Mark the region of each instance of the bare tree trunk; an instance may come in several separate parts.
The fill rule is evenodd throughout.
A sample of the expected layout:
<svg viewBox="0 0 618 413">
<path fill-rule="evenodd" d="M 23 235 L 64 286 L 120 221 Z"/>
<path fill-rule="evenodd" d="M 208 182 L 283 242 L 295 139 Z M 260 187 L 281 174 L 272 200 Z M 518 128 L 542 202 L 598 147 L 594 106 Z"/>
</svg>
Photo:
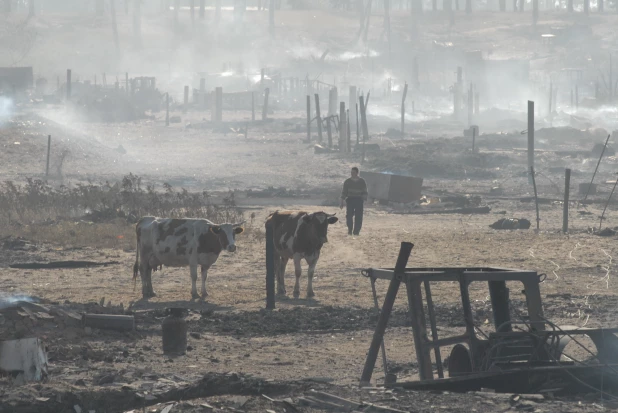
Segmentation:
<svg viewBox="0 0 618 413">
<path fill-rule="evenodd" d="M 372 6 L 372 0 L 368 0 L 367 7 L 365 13 L 366 18 L 365 21 L 365 27 L 363 37 L 363 42 L 367 42 L 369 26 L 370 26 L 370 21 Z"/>
<path fill-rule="evenodd" d="M 110 0 L 110 9 L 112 24 L 113 33 L 114 41 L 116 49 L 118 56 L 120 53 L 119 40 L 117 24 L 116 19 L 115 0 Z"/>
</svg>

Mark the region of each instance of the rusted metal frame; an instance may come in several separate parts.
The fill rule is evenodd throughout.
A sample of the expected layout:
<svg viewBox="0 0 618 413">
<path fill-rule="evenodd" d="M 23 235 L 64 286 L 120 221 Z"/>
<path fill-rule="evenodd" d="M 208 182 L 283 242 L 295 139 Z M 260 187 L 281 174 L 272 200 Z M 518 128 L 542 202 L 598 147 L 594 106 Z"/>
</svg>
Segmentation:
<svg viewBox="0 0 618 413">
<path fill-rule="evenodd" d="M 438 337 L 436 325 L 435 311 L 434 310 L 432 296 L 429 281 L 425 280 L 424 282 L 425 292 L 425 297 L 426 299 L 429 318 L 432 337 L 432 343 L 438 341 Z M 444 375 L 440 351 L 440 346 L 434 346 L 434 355 L 439 378 L 444 378 Z M 406 87 L 407 90 L 407 84 Z"/>
<path fill-rule="evenodd" d="M 367 356 L 360 382 L 361 386 L 369 384 L 386 328 L 401 282 L 401 276 L 405 270 L 411 251 L 414 245 L 408 242 L 402 242 L 397 261 L 394 274 L 389 285 L 378 321 Z"/>
<path fill-rule="evenodd" d="M 468 288 L 470 282 L 467 280 L 465 275 L 462 272 L 459 277 L 460 292 L 465 325 L 466 325 L 466 334 L 469 338 L 470 353 L 471 353 L 472 370 L 476 371 L 480 361 L 480 355 L 478 349 L 478 341 L 476 337 L 475 328 L 472 312 Z"/>
<path fill-rule="evenodd" d="M 426 321 L 424 312 L 422 295 L 419 281 L 409 278 L 405 280 L 407 291 L 407 295 L 410 315 L 410 319 L 415 347 L 420 380 L 433 380 L 433 372 L 430 355 L 431 346 L 428 346 L 429 342 L 427 335 Z"/>
</svg>

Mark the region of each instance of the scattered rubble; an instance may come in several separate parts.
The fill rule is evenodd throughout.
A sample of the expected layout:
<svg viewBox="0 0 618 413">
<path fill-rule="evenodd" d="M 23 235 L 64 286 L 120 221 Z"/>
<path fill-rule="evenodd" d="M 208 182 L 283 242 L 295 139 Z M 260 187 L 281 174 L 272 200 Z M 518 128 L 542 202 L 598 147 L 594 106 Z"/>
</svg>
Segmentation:
<svg viewBox="0 0 618 413">
<path fill-rule="evenodd" d="M 516 219 L 518 218 L 503 218 L 488 226 L 494 229 L 501 230 L 525 229 L 529 229 L 531 227 L 531 223 L 529 220 L 522 218 Z"/>
</svg>

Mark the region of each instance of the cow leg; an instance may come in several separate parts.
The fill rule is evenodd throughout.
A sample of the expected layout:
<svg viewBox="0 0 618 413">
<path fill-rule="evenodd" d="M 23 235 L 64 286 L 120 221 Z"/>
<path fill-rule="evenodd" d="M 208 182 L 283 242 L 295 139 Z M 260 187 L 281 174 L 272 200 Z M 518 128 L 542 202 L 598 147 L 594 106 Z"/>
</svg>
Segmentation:
<svg viewBox="0 0 618 413">
<path fill-rule="evenodd" d="M 315 268 L 317 264 L 319 256 L 319 253 L 315 254 L 317 255 L 307 258 L 308 268 L 308 277 L 307 298 L 310 298 L 315 296 L 312 285 L 313 278 L 315 270 Z"/>
<path fill-rule="evenodd" d="M 299 279 L 300 281 L 301 271 L 301 259 L 300 257 L 296 255 L 293 259 L 294 260 L 295 272 L 296 279 L 293 294 L 294 298 L 299 298 L 300 294 Z"/>
<path fill-rule="evenodd" d="M 193 299 L 197 299 L 200 297 L 197 291 L 196 285 L 197 279 L 197 265 L 190 265 L 190 269 L 191 281 L 192 285 L 191 294 Z"/>
<path fill-rule="evenodd" d="M 143 298 L 150 298 L 156 296 L 152 286 L 152 268 L 147 264 L 140 264 L 140 274 L 142 282 L 142 294 Z"/>
<path fill-rule="evenodd" d="M 202 283 L 201 288 L 202 300 L 204 300 L 208 295 L 206 288 L 207 272 L 209 268 L 209 266 L 202 265 L 201 268 L 201 279 Z"/>
<path fill-rule="evenodd" d="M 288 261 L 288 258 L 280 257 L 275 259 L 275 266 L 277 282 L 277 294 L 281 295 L 285 295 L 286 293 L 284 278 L 287 265 Z M 276 264 L 278 260 L 278 265 Z"/>
</svg>

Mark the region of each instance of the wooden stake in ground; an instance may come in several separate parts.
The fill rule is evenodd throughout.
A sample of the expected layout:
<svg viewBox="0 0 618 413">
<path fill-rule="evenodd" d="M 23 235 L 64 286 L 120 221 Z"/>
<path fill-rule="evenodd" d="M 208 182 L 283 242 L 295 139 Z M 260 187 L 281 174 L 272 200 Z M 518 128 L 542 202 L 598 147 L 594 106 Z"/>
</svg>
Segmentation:
<svg viewBox="0 0 618 413">
<path fill-rule="evenodd" d="M 405 102 L 407 94 L 408 89 L 408 85 L 406 81 L 404 88 L 403 95 L 402 94 L 401 113 L 401 136 L 402 140 L 404 138 L 405 130 Z"/>
<path fill-rule="evenodd" d="M 347 130 L 347 146 L 348 152 L 352 152 L 351 145 L 351 139 L 350 120 L 350 112 L 348 108 L 346 111 L 347 127 L 346 132 Z"/>
<path fill-rule="evenodd" d="M 589 185 L 585 196 L 583 200 L 584 202 L 589 194 L 589 193 L 599 166 L 604 153 L 611 135 L 610 133 L 607 138 L 605 144 L 601 153 L 594 172 L 591 181 Z"/>
<path fill-rule="evenodd" d="M 599 231 L 600 231 L 602 226 L 602 222 L 604 218 L 604 215 L 611 199 L 617 184 L 618 184 L 618 175 L 614 184 L 614 185 L 606 203 L 601 217 L 600 220 Z"/>
<path fill-rule="evenodd" d="M 311 98 L 308 94 L 306 98 L 306 102 L 307 108 L 306 106 L 307 116 L 307 143 L 311 142 Z"/>
<path fill-rule="evenodd" d="M 569 204 L 570 182 L 571 169 L 566 168 L 565 173 L 565 189 L 564 193 L 563 216 L 563 232 L 566 233 L 568 232 L 568 224 Z"/>
<path fill-rule="evenodd" d="M 316 120 L 318 131 L 318 142 L 321 144 L 323 141 L 322 120 L 320 110 L 320 106 L 319 95 L 317 92 L 314 96 L 315 101 L 316 113 Z"/>
<path fill-rule="evenodd" d="M 267 88 L 265 89 L 264 98 L 264 102 L 262 114 L 262 120 L 264 121 L 267 119 L 268 107 L 269 92 L 270 92 L 269 88 Z M 271 3 L 275 1 L 273 0 L 271 0 Z"/>
<path fill-rule="evenodd" d="M 530 173 L 531 179 L 533 186 L 535 201 L 536 212 L 537 232 L 540 228 L 540 219 L 539 214 L 538 199 L 537 188 L 536 184 L 534 167 L 532 165 L 530 168 Z"/>
<path fill-rule="evenodd" d="M 46 178 L 48 177 L 49 173 L 50 155 L 51 143 L 51 135 L 48 135 L 48 143 L 46 161 L 46 172 L 45 174 Z"/>
<path fill-rule="evenodd" d="M 534 101 L 528 101 L 528 167 L 529 169 L 534 167 Z M 531 175 L 533 180 L 534 176 Z"/>
<path fill-rule="evenodd" d="M 166 126 L 169 126 L 170 122 L 169 121 L 169 93 L 166 93 Z"/>
</svg>

